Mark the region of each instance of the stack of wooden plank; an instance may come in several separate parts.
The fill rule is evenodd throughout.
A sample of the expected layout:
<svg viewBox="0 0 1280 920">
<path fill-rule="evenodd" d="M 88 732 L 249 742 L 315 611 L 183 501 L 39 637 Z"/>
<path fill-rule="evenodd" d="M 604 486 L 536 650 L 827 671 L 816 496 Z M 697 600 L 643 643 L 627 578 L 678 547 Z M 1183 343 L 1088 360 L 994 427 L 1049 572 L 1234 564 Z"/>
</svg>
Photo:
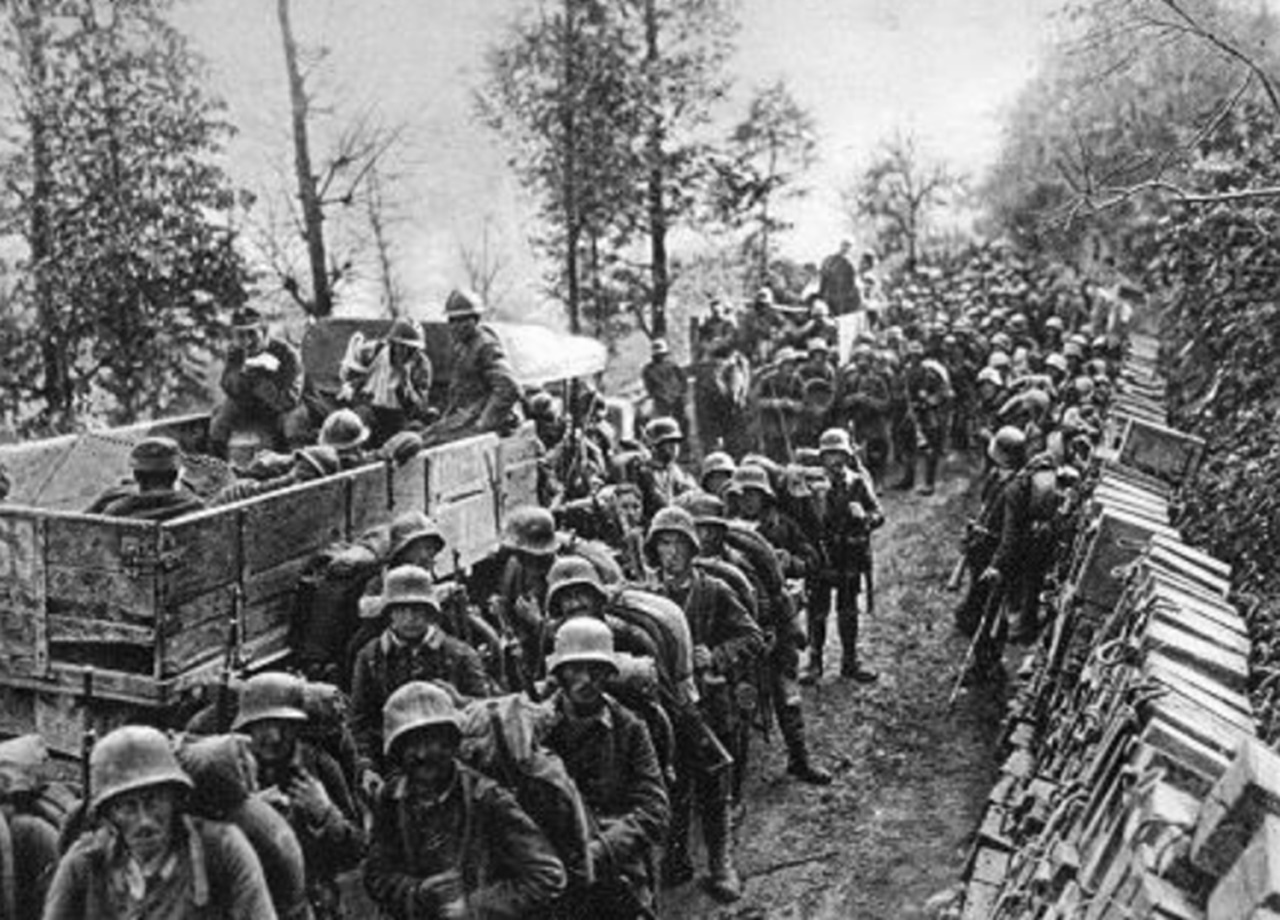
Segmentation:
<svg viewBox="0 0 1280 920">
<path fill-rule="evenodd" d="M 1247 694 L 1249 642 L 1244 621 L 1229 602 L 1230 566 L 1184 544 L 1169 520 L 1170 493 L 1194 471 L 1204 444 L 1166 427 L 1152 342 L 1136 341 L 1107 428 L 1110 443 L 1102 449 L 1052 608 L 1056 613 L 1049 639 L 1037 651 L 1009 711 L 1003 746 L 1004 763 L 976 839 L 967 877 L 966 918 L 1207 918 L 1214 920 L 1280 915 L 1280 759 L 1256 741 L 1254 717 Z"/>
</svg>

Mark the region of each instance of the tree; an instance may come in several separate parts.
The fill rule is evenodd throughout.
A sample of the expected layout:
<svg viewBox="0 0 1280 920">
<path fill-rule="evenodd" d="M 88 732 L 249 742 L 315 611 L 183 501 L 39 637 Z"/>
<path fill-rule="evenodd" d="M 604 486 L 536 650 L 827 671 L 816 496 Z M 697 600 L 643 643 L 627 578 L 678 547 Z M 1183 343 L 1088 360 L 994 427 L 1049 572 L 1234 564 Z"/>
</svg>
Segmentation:
<svg viewBox="0 0 1280 920">
<path fill-rule="evenodd" d="M 551 277 L 551 290 L 567 304 L 571 328 L 579 329 L 585 317 L 594 321 L 597 331 L 611 330 L 625 302 L 638 306 L 638 318 L 651 334 L 663 334 L 671 275 L 667 234 L 692 214 L 709 150 L 699 136 L 726 87 L 724 68 L 736 26 L 736 0 L 540 0 L 512 22 L 506 39 L 490 53 L 487 81 L 478 94 L 479 113 L 512 147 L 511 163 L 527 185 L 537 191 L 548 232 L 537 241 L 558 267 Z M 646 256 L 637 253 L 643 239 Z"/>
<path fill-rule="evenodd" d="M 734 129 L 728 139 L 729 153 L 713 162 L 715 175 L 711 191 L 711 203 L 714 214 L 729 227 L 736 229 L 749 228 L 742 247 L 751 254 L 756 276 L 752 285 L 766 282 L 771 262 L 772 238 L 792 225 L 778 214 L 781 202 L 808 194 L 800 180 L 816 160 L 817 137 L 815 123 L 810 113 L 797 102 L 785 82 L 781 80 L 757 90 L 749 103 L 747 115 Z"/>
<path fill-rule="evenodd" d="M 550 291 L 565 302 L 571 331 L 581 331 L 584 301 L 603 287 L 600 241 L 608 239 L 613 247 L 627 244 L 632 236 L 625 203 L 632 199 L 637 160 L 630 142 L 642 135 L 643 123 L 627 67 L 631 53 L 622 9 L 607 0 L 540 0 L 510 23 L 505 41 L 489 50 L 486 80 L 476 95 L 479 118 L 505 138 L 513 150 L 509 162 L 529 188 L 537 193 L 546 232 L 534 240 L 557 266 L 550 276 Z"/>
<path fill-rule="evenodd" d="M 307 82 L 312 73 L 306 62 L 320 63 L 328 56 L 324 47 L 307 51 L 296 38 L 292 15 L 292 0 L 277 0 L 277 16 L 280 26 L 290 103 L 294 199 L 287 224 L 263 228 L 264 248 L 284 290 L 295 303 L 311 316 L 324 317 L 333 313 L 337 290 L 342 283 L 358 280 L 364 262 L 370 262 L 384 308 L 394 316 L 401 296 L 392 259 L 393 244 L 388 234 L 396 220 L 391 213 L 396 172 L 386 165 L 401 145 L 405 131 L 404 125 L 385 125 L 372 104 L 341 118 L 329 154 L 320 158 L 321 168 L 316 169 L 312 146 L 314 99 Z M 300 278 L 292 238 L 301 238 L 305 244 L 306 285 Z M 334 233 L 334 214 L 348 216 Z"/>
<path fill-rule="evenodd" d="M 235 246 L 232 215 L 243 202 L 215 161 L 232 129 L 223 119 L 223 105 L 203 92 L 202 63 L 166 18 L 167 0 L 129 0 L 106 5 L 83 0 L 25 0 L 11 4 L 3 45 L 6 78 L 14 90 L 3 123 L 15 140 L 0 163 L 5 197 L 0 235 L 23 254 L 5 273 L 10 294 L 0 330 L 6 365 L 0 377 L 6 415 L 25 433 L 68 431 L 86 411 L 119 424 L 202 395 L 201 358 L 220 323 L 219 310 L 243 302 L 248 274 Z"/>
<path fill-rule="evenodd" d="M 908 271 L 915 266 L 920 246 L 931 212 L 944 205 L 962 186 L 962 181 L 943 164 L 926 160 L 919 151 L 917 141 L 912 135 L 899 133 L 881 144 L 872 161 L 843 196 L 853 229 L 869 223 L 880 249 L 885 255 L 904 253 Z"/>
<path fill-rule="evenodd" d="M 490 213 L 484 217 L 479 241 L 473 243 L 459 242 L 459 254 L 467 280 L 467 287 L 476 292 L 488 307 L 495 309 L 501 307 L 507 285 L 501 280 L 509 266 L 509 259 L 504 251 L 493 238 L 494 219 Z"/>
</svg>

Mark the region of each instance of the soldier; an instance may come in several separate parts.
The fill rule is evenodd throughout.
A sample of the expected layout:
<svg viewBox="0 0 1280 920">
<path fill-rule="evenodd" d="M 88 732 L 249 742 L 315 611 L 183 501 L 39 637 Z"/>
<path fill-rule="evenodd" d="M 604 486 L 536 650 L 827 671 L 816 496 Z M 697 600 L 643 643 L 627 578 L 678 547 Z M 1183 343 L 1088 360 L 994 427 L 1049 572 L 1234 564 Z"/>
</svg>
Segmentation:
<svg viewBox="0 0 1280 920">
<path fill-rule="evenodd" d="M 735 348 L 737 337 L 737 328 L 729 309 L 718 297 L 713 297 L 709 304 L 709 314 L 698 326 L 697 344 L 699 353 L 698 360 L 711 360 L 727 358 Z"/>
<path fill-rule="evenodd" d="M 548 667 L 558 688 L 548 703 L 556 714 L 544 737 L 547 748 L 560 756 L 588 806 L 593 835 L 588 845 L 591 883 L 579 886 L 572 883 L 554 914 L 564 918 L 608 917 L 630 920 L 655 916 L 654 858 L 670 821 L 670 806 L 657 755 L 645 723 L 604 691 L 607 681 L 618 673 L 612 632 L 601 620 L 588 616 L 574 616 L 558 628 Z"/>
<path fill-rule="evenodd" d="M 818 571 L 821 564 L 820 550 L 795 520 L 778 507 L 776 494 L 764 469 L 745 462 L 735 474 L 729 490 L 736 498 L 736 511 L 745 520 L 753 523 L 760 534 L 774 547 L 785 578 L 802 579 Z"/>
<path fill-rule="evenodd" d="M 123 920 L 144 917 L 159 920 L 183 920 L 194 917 L 233 920 L 273 920 L 276 914 L 259 859 L 243 833 L 233 825 L 202 820 L 186 813 L 185 798 L 193 783 L 179 765 L 165 736 L 154 728 L 132 725 L 113 730 L 94 746 L 90 759 L 91 810 L 100 822 L 97 829 L 80 837 L 63 857 L 52 880 L 42 916 L 47 920 Z"/>
<path fill-rule="evenodd" d="M 874 352 L 869 345 L 859 344 L 854 347 L 851 362 L 842 373 L 838 393 L 838 416 L 843 424 L 851 427 L 867 458 L 868 467 L 877 479 L 883 477 L 888 460 L 891 442 L 890 415 L 891 393 L 888 375 L 876 366 Z"/>
<path fill-rule="evenodd" d="M 350 720 L 359 755 L 358 769 L 362 790 L 372 799 L 383 781 L 378 734 L 382 707 L 396 689 L 412 681 L 431 681 L 448 688 L 452 699 L 483 697 L 488 694 L 488 681 L 478 653 L 466 644 L 446 634 L 441 626 L 442 612 L 430 573 L 414 565 L 401 565 L 386 574 L 381 604 L 391 623 L 381 635 L 367 643 L 357 655 L 353 675 Z"/>
<path fill-rule="evenodd" d="M 508 517 L 501 545 L 506 554 L 493 607 L 500 630 L 512 633 L 519 639 L 522 657 L 520 680 L 526 684 L 540 677 L 542 635 L 544 627 L 548 572 L 561 545 L 561 538 L 557 531 L 553 512 L 542 507 L 527 505 L 514 509 Z"/>
<path fill-rule="evenodd" d="M 761 563 L 732 548 L 726 540 L 729 525 L 724 502 L 716 496 L 701 494 L 685 503 L 694 520 L 701 545 L 700 559 L 719 560 L 742 571 L 751 581 L 760 611 L 759 621 L 764 633 L 766 653 L 765 694 L 773 708 L 788 754 L 787 772 L 804 783 L 827 786 L 832 780 L 831 774 L 813 763 L 808 750 L 797 678 L 798 667 L 797 628 L 789 600 L 779 591 L 769 591 L 768 581 L 781 583 L 782 571 L 777 568 L 775 577 L 767 580 L 757 567 Z"/>
<path fill-rule="evenodd" d="M 208 503 L 212 506 L 222 506 L 329 476 L 341 471 L 341 462 L 336 452 L 331 448 L 319 445 L 312 445 L 295 451 L 287 471 L 261 479 L 255 478 L 238 479 L 219 490 Z"/>
<path fill-rule="evenodd" d="M 481 323 L 482 308 L 480 298 L 472 292 L 453 290 L 446 299 L 445 310 L 453 343 L 452 376 L 445 408 L 441 418 L 424 431 L 424 440 L 434 443 L 461 435 L 493 431 L 508 434 L 519 422 L 514 410 L 520 396 L 520 389 L 497 334 L 488 326 Z"/>
<path fill-rule="evenodd" d="M 685 371 L 671 359 L 669 346 L 665 339 L 659 338 L 653 340 L 651 347 L 651 360 L 642 370 L 642 381 L 647 395 L 652 402 L 654 417 L 669 417 L 674 419 L 684 432 L 689 428 L 687 408 L 688 382 Z"/>
<path fill-rule="evenodd" d="M 835 595 L 837 625 L 842 649 L 841 677 L 850 678 L 860 683 L 873 683 L 879 675 L 859 665 L 857 656 L 858 616 L 857 598 L 863 574 L 871 570 L 870 533 L 884 524 L 884 519 L 869 475 L 858 462 L 846 431 L 833 428 L 823 433 L 819 442 L 820 457 L 830 483 L 821 523 L 823 568 L 812 575 L 809 582 L 809 662 L 802 679 L 802 683 L 817 683 L 822 677 L 827 615 Z"/>
<path fill-rule="evenodd" d="M 736 464 L 729 454 L 722 452 L 711 452 L 704 457 L 701 469 L 699 485 L 704 492 L 714 495 L 720 495 L 729 483 L 736 468 Z"/>
<path fill-rule="evenodd" d="M 316 920 L 343 917 L 337 874 L 355 868 L 363 857 L 366 844 L 356 805 L 338 763 L 327 753 L 298 736 L 309 719 L 302 707 L 303 681 L 286 673 L 268 672 L 253 676 L 242 686 L 233 731 L 248 735 L 261 797 L 285 816 L 302 846 L 305 861 L 308 895 Z"/>
<path fill-rule="evenodd" d="M 753 367 L 761 367 L 767 363 L 773 351 L 776 340 L 783 326 L 783 320 L 775 309 L 774 295 L 770 287 L 761 287 L 755 296 L 750 309 L 740 322 L 738 329 L 738 350 L 747 357 Z"/>
<path fill-rule="evenodd" d="M 0 895 L 14 920 L 26 920 L 40 916 L 50 882 L 59 860 L 59 832 L 68 817 L 62 807 L 71 805 L 76 799 L 75 793 L 61 782 L 49 782 L 46 777 L 49 753 L 43 738 L 38 734 L 29 734 L 0 742 L 0 799 L 3 803 L 0 826 L 6 835 L 6 844 L 11 862 L 5 866 L 6 875 Z"/>
<path fill-rule="evenodd" d="M 924 357 L 924 350 L 920 343 L 912 341 L 907 345 L 907 359 L 904 376 L 907 396 L 917 435 L 917 446 L 924 451 L 925 478 L 919 492 L 925 495 L 933 494 L 939 465 L 945 444 L 949 404 L 953 396 L 948 375 L 945 368 L 936 360 Z M 910 469 L 898 487 L 907 489 L 915 480 L 914 459 L 912 455 Z"/>
<path fill-rule="evenodd" d="M 360 332 L 354 333 L 340 367 L 339 376 L 342 385 L 337 397 L 340 402 L 352 406 L 371 430 L 373 445 L 380 445 L 409 423 L 425 424 L 432 420 L 429 400 L 433 379 L 433 369 L 425 349 L 425 340 L 418 322 L 403 317 L 394 319 L 383 339 L 366 342 Z"/>
<path fill-rule="evenodd" d="M 332 449 L 337 453 L 341 469 L 348 470 L 369 464 L 374 459 L 364 448 L 370 437 L 371 433 L 369 428 L 353 409 L 340 409 L 329 415 L 322 425 L 319 437 L 319 444 Z"/>
<path fill-rule="evenodd" d="M 208 434 L 209 453 L 225 460 L 231 435 L 238 429 L 253 427 L 264 429 L 277 449 L 283 449 L 288 442 L 305 443 L 306 432 L 286 431 L 286 418 L 300 405 L 302 385 L 301 361 L 295 350 L 282 340 L 271 338 L 261 314 L 252 307 L 242 307 L 233 312 L 231 323 L 232 343 L 221 379 L 225 400 L 214 411 L 210 419 Z"/>
<path fill-rule="evenodd" d="M 364 886 L 383 913 L 397 920 L 525 917 L 550 905 L 565 887 L 565 869 L 545 836 L 508 791 L 461 763 L 456 756 L 462 737 L 460 717 L 449 694 L 434 684 L 416 681 L 404 685 L 387 699 L 383 712 L 382 754 L 393 769 L 392 777 L 378 797 L 373 814 L 370 854 L 364 866 Z"/>
<path fill-rule="evenodd" d="M 181 452 L 177 443 L 168 437 L 148 437 L 136 444 L 130 453 L 133 482 L 113 487 L 102 494 L 87 508 L 85 513 L 158 522 L 170 520 L 202 510 L 206 506 L 199 498 L 179 485 L 182 473 Z"/>
<path fill-rule="evenodd" d="M 652 419 L 645 428 L 645 439 L 651 451 L 651 458 L 641 467 L 639 483 L 645 502 L 646 519 L 651 518 L 659 509 L 671 505 L 680 494 L 695 489 L 696 485 L 692 476 L 678 463 L 684 439 L 683 430 L 675 419 L 668 417 Z"/>
<path fill-rule="evenodd" d="M 804 404 L 804 384 L 795 370 L 801 354 L 789 346 L 783 346 L 777 353 L 775 362 L 756 377 L 754 384 L 754 401 L 761 433 L 763 453 L 775 462 L 784 463 L 791 461 L 795 432 Z"/>
<path fill-rule="evenodd" d="M 853 243 L 847 239 L 842 241 L 837 252 L 824 260 L 821 266 L 818 296 L 829 305 L 832 312 L 836 317 L 856 312 L 862 308 L 857 274 L 850 258 Z"/>
<path fill-rule="evenodd" d="M 964 678 L 969 681 L 999 680 L 1003 675 L 1002 650 L 1007 633 L 1007 624 L 999 609 L 1005 595 L 1001 592 L 1011 584 L 1006 578 L 1017 574 L 1013 565 L 1024 548 L 1017 546 L 1015 528 L 1010 529 L 1006 540 L 1005 518 L 1009 512 L 1006 506 L 1015 496 L 1014 481 L 1026 461 L 1026 436 L 1019 428 L 1006 426 L 998 430 L 988 447 L 988 455 L 996 470 L 984 485 L 982 509 L 979 518 L 971 524 L 965 538 L 965 560 L 972 577 L 968 594 L 955 616 L 957 628 L 971 636 L 985 626 L 978 638 L 973 665 Z"/>
<path fill-rule="evenodd" d="M 694 645 L 694 666 L 703 717 L 726 748 L 733 744 L 734 702 L 729 691 L 734 675 L 746 673 L 763 647 L 762 632 L 730 588 L 692 564 L 701 547 L 692 518 L 682 508 L 665 508 L 651 521 L 645 549 L 659 576 L 655 591 L 672 600 L 684 610 Z M 710 894 L 724 903 L 741 897 L 741 881 L 733 864 L 728 822 L 728 790 L 724 774 L 714 774 L 691 756 L 694 746 L 687 725 L 676 728 L 685 734 L 680 745 L 676 784 L 672 792 L 673 817 L 664 871 L 668 884 L 681 884 L 694 873 L 688 852 L 688 835 L 695 802 L 699 811 L 708 852 Z"/>
</svg>

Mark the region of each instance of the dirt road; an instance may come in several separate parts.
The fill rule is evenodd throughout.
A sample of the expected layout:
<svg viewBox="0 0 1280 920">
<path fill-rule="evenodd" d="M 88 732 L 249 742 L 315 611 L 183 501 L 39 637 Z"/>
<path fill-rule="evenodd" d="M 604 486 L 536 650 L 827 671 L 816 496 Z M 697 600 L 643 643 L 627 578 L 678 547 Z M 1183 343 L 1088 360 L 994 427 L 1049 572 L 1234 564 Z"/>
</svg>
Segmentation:
<svg viewBox="0 0 1280 920">
<path fill-rule="evenodd" d="M 828 676 L 820 686 L 804 691 L 810 740 L 820 761 L 836 773 L 835 783 L 824 789 L 799 785 L 785 776 L 785 756 L 776 737 L 769 751 L 756 742 L 756 766 L 748 780 L 748 812 L 738 828 L 738 866 L 745 879 L 745 897 L 739 904 L 721 908 L 700 890 L 698 881 L 666 895 L 661 915 L 672 918 L 826 918 L 842 920 L 908 920 L 925 917 L 926 899 L 957 882 L 982 805 L 993 784 L 996 767 L 993 751 L 1002 712 L 1000 700 L 966 693 L 949 716 L 943 709 L 965 647 L 951 629 L 951 610 L 958 598 L 942 590 L 958 551 L 958 536 L 970 504 L 967 473 L 953 473 L 931 498 L 888 492 L 884 500 L 888 522 L 876 538 L 877 613 L 863 622 L 863 659 L 882 676 L 870 689 Z M 828 673 L 839 659 L 838 649 L 827 648 Z"/>
</svg>

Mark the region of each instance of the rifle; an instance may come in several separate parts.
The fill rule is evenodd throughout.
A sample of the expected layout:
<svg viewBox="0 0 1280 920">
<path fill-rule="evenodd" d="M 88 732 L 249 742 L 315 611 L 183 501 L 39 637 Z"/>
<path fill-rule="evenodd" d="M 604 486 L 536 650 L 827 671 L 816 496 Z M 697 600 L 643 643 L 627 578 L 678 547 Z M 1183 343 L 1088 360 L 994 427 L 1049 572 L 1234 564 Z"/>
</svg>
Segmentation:
<svg viewBox="0 0 1280 920">
<path fill-rule="evenodd" d="M 239 610 L 239 598 L 234 604 L 228 628 L 227 638 L 217 697 L 215 718 L 218 733 L 228 732 L 233 719 L 233 692 L 232 682 L 234 674 L 239 670 L 240 623 Z"/>
<path fill-rule="evenodd" d="M 957 561 L 945 585 L 945 590 L 953 593 L 959 590 L 963 582 L 964 576 L 967 566 L 967 559 L 963 554 Z"/>
<path fill-rule="evenodd" d="M 993 641 L 998 619 L 997 615 L 1001 609 L 1001 601 L 1002 593 L 998 587 L 992 587 L 984 605 L 983 616 L 975 633 L 967 648 L 959 673 L 948 700 L 945 712 L 950 714 L 959 696 L 969 669 L 977 655 L 979 645 L 990 636 Z"/>
<path fill-rule="evenodd" d="M 677 699 L 673 691 L 659 683 L 658 690 L 660 699 L 665 709 L 679 719 L 689 730 L 694 746 L 695 759 L 712 778 L 718 776 L 731 768 L 736 763 L 732 755 L 708 724 L 696 703 L 683 703 Z"/>
<path fill-rule="evenodd" d="M 89 666 L 82 673 L 82 701 L 84 717 L 84 726 L 81 745 L 81 777 L 83 792 L 83 801 L 87 803 L 91 801 L 91 754 L 97 740 L 96 730 L 93 721 L 94 680 L 95 676 L 94 668 Z"/>
</svg>

